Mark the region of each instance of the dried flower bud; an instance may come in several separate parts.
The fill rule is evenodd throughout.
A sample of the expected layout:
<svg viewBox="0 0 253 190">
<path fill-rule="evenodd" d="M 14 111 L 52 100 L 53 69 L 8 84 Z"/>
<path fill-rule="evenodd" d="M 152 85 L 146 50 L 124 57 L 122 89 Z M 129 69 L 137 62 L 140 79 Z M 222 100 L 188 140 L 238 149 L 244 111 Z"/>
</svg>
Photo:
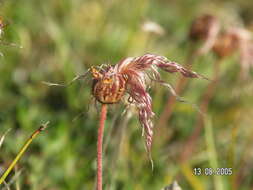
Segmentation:
<svg viewBox="0 0 253 190">
<path fill-rule="evenodd" d="M 225 57 L 231 55 L 233 52 L 238 51 L 240 55 L 240 58 L 239 63 L 241 67 L 241 70 L 240 77 L 244 79 L 248 77 L 249 70 L 253 65 L 253 40 L 251 32 L 245 29 L 246 28 L 236 27 L 232 27 L 234 28 L 230 28 L 225 32 L 223 33 L 217 38 L 213 48 L 214 53 L 218 55 L 220 57 Z"/>
<path fill-rule="evenodd" d="M 228 29 L 227 31 L 219 35 L 215 42 L 214 47 L 213 45 L 213 50 L 218 56 L 223 57 L 231 55 L 234 51 L 239 50 L 241 55 L 245 53 L 247 51 L 248 47 L 248 45 L 252 39 L 250 32 L 243 28 L 235 27 Z"/>
<path fill-rule="evenodd" d="M 189 35 L 190 39 L 194 40 L 203 40 L 203 45 L 198 49 L 196 53 L 200 55 L 207 53 L 213 46 L 220 30 L 220 24 L 218 19 L 217 18 L 217 17 L 207 14 L 206 14 L 197 18 L 192 24 Z"/>
<path fill-rule="evenodd" d="M 214 16 L 209 14 L 205 14 L 199 17 L 194 20 L 191 26 L 189 35 L 190 39 L 195 40 L 205 40 L 209 38 L 210 34 L 217 30 L 218 27 L 219 29 L 219 23 L 218 19 Z"/>
<path fill-rule="evenodd" d="M 239 40 L 237 36 L 233 34 L 229 33 L 224 33 L 220 35 L 219 35 L 213 47 L 213 49 L 214 53 L 218 55 L 220 57 L 230 56 L 238 47 L 239 45 Z"/>
</svg>

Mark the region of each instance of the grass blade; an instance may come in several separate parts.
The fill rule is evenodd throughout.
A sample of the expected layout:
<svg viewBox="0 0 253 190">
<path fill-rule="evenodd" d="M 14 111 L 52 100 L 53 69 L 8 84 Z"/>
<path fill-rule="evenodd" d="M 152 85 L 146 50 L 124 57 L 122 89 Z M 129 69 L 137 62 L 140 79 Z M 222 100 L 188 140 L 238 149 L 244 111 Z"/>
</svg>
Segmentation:
<svg viewBox="0 0 253 190">
<path fill-rule="evenodd" d="M 216 169 L 219 167 L 218 160 L 217 152 L 216 150 L 214 138 L 212 122 L 210 118 L 206 117 L 208 118 L 205 121 L 205 126 L 204 124 L 205 130 L 205 137 L 206 141 L 207 149 L 209 156 L 209 161 L 211 168 Z M 214 175 L 214 181 L 215 189 L 218 190 L 224 190 L 224 184 L 223 186 L 222 176 L 216 175 Z"/>
<path fill-rule="evenodd" d="M 11 129 L 8 129 L 2 136 L 0 139 L 0 149 L 4 141 L 5 137 L 7 134 Z"/>
<path fill-rule="evenodd" d="M 12 170 L 14 166 L 15 166 L 18 161 L 22 156 L 27 149 L 31 143 L 36 137 L 37 135 L 41 133 L 41 131 L 45 130 L 47 127 L 49 123 L 50 122 L 46 122 L 46 123 L 41 125 L 30 137 L 23 146 L 15 158 L 7 169 L 3 174 L 0 179 L 0 185 L 1 185 Z"/>
</svg>

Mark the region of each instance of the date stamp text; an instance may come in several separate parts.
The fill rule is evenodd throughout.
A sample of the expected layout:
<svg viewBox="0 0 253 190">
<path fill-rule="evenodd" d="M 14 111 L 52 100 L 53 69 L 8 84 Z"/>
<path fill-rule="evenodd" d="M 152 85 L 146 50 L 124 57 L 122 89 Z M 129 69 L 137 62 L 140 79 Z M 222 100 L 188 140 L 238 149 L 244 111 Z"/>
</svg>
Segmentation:
<svg viewBox="0 0 253 190">
<path fill-rule="evenodd" d="M 204 175 L 208 176 L 215 175 L 225 176 L 229 176 L 233 174 L 233 172 L 232 168 L 215 168 L 217 169 L 209 168 L 194 168 L 193 170 L 193 174 L 197 176 Z"/>
</svg>

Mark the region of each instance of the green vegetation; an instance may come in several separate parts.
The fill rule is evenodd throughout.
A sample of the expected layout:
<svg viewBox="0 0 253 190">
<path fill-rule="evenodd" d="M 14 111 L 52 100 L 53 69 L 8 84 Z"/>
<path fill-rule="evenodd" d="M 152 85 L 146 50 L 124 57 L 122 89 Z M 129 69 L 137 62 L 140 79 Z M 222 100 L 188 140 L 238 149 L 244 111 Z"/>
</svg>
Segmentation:
<svg viewBox="0 0 253 190">
<path fill-rule="evenodd" d="M 225 25 L 231 22 L 244 22 L 247 27 L 252 29 L 253 17 L 253 2 L 249 0 L 218 0 L 214 1 L 208 0 L 158 0 L 154 1 L 140 0 L 113 0 L 109 1 L 89 0 L 26 0 L 22 1 L 8 0 L 0 1 L 0 14 L 8 24 L 0 40 L 22 45 L 22 49 L 0 44 L 0 51 L 3 55 L 0 60 L 0 138 L 8 129 L 12 129 L 6 136 L 0 148 L 0 174 L 4 171 L 15 157 L 29 135 L 42 123 L 50 120 L 50 127 L 34 140 L 6 181 L 10 185 L 10 189 L 31 190 L 64 190 L 91 189 L 95 188 L 96 168 L 96 143 L 99 115 L 91 95 L 91 83 L 87 81 L 79 81 L 66 88 L 46 86 L 41 81 L 66 83 L 72 80 L 76 75 L 85 73 L 88 68 L 106 63 L 115 64 L 122 58 L 130 56 L 140 56 L 148 52 L 166 56 L 170 59 L 184 65 L 190 52 L 201 44 L 190 42 L 188 38 L 189 29 L 192 21 L 202 13 L 209 12 L 224 20 Z M 236 53 L 220 62 L 220 76 L 204 120 L 205 125 L 195 140 L 194 150 L 186 161 L 182 162 L 179 158 L 196 126 L 198 111 L 189 104 L 176 102 L 170 120 L 164 123 L 166 138 L 155 137 L 153 141 L 152 154 L 155 169 L 152 171 L 147 153 L 144 140 L 141 136 L 142 131 L 136 115 L 129 112 L 122 116 L 125 106 L 121 104 L 109 106 L 104 137 L 103 181 L 105 190 L 159 190 L 176 180 L 183 190 L 248 190 L 253 188 L 253 176 L 252 153 L 253 135 L 252 82 L 253 74 L 246 80 L 240 80 L 239 55 Z M 159 133 L 158 121 L 170 94 L 167 88 L 156 85 L 149 91 L 153 99 L 154 123 L 154 133 Z M 202 96 L 206 92 L 209 81 L 192 78 L 181 95 L 190 102 L 200 105 Z M 195 59 L 192 69 L 212 79 L 216 56 L 211 52 Z M 157 34 L 144 31 L 141 26 L 147 19 L 156 22 L 164 29 L 164 34 Z M 233 175 L 204 175 L 205 168 L 232 168 Z M 180 75 L 161 72 L 163 79 L 175 87 Z M 194 168 L 202 168 L 202 176 L 194 175 Z"/>
</svg>

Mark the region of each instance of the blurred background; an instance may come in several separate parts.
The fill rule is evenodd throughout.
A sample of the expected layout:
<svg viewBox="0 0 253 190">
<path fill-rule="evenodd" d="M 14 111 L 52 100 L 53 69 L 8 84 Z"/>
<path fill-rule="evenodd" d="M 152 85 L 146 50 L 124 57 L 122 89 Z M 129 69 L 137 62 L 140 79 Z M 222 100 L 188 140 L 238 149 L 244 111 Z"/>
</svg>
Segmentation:
<svg viewBox="0 0 253 190">
<path fill-rule="evenodd" d="M 223 30 L 230 26 L 243 27 L 251 34 L 253 27 L 253 0 L 158 0 L 154 1 L 142 0 L 110 0 L 106 1 L 92 0 L 27 0 L 23 1 L 3 0 L 0 3 L 0 14 L 7 24 L 1 37 L 0 52 L 4 55 L 0 57 L 0 136 L 10 129 L 0 149 L 0 174 L 6 169 L 28 137 L 42 123 L 50 121 L 50 127 L 34 141 L 7 180 L 11 189 L 24 190 L 41 190 L 94 189 L 96 174 L 96 145 L 99 103 L 97 106 L 91 101 L 91 84 L 82 80 L 66 88 L 44 86 L 43 81 L 66 83 L 92 66 L 97 66 L 103 63 L 116 64 L 120 59 L 130 56 L 140 56 L 148 52 L 165 56 L 202 74 L 213 80 L 192 79 L 187 81 L 179 94 L 191 104 L 174 101 L 168 89 L 155 84 L 149 91 L 153 99 L 154 123 L 154 137 L 152 151 L 154 170 L 152 171 L 141 134 L 142 131 L 136 113 L 131 110 L 122 115 L 126 105 L 120 104 L 110 106 L 104 134 L 104 190 L 159 190 L 176 180 L 183 190 L 236 190 L 253 190 L 253 152 L 252 148 L 253 142 L 253 95 L 253 73 L 249 68 L 242 78 L 240 64 L 242 57 L 239 51 L 221 58 L 211 50 L 202 54 L 194 54 L 204 44 L 204 40 L 192 40 L 189 36 L 192 21 L 204 14 L 210 14 L 220 21 Z M 161 72 L 163 79 L 178 90 L 183 79 L 180 75 Z M 233 174 L 211 175 L 205 172 L 205 168 L 232 168 Z M 21 45 L 22 49 L 2 44 L 3 42 Z M 202 169 L 201 176 L 194 172 L 194 168 Z M 202 116 L 192 104 L 196 104 L 202 111 Z M 204 24 L 204 28 L 209 26 Z"/>
</svg>

